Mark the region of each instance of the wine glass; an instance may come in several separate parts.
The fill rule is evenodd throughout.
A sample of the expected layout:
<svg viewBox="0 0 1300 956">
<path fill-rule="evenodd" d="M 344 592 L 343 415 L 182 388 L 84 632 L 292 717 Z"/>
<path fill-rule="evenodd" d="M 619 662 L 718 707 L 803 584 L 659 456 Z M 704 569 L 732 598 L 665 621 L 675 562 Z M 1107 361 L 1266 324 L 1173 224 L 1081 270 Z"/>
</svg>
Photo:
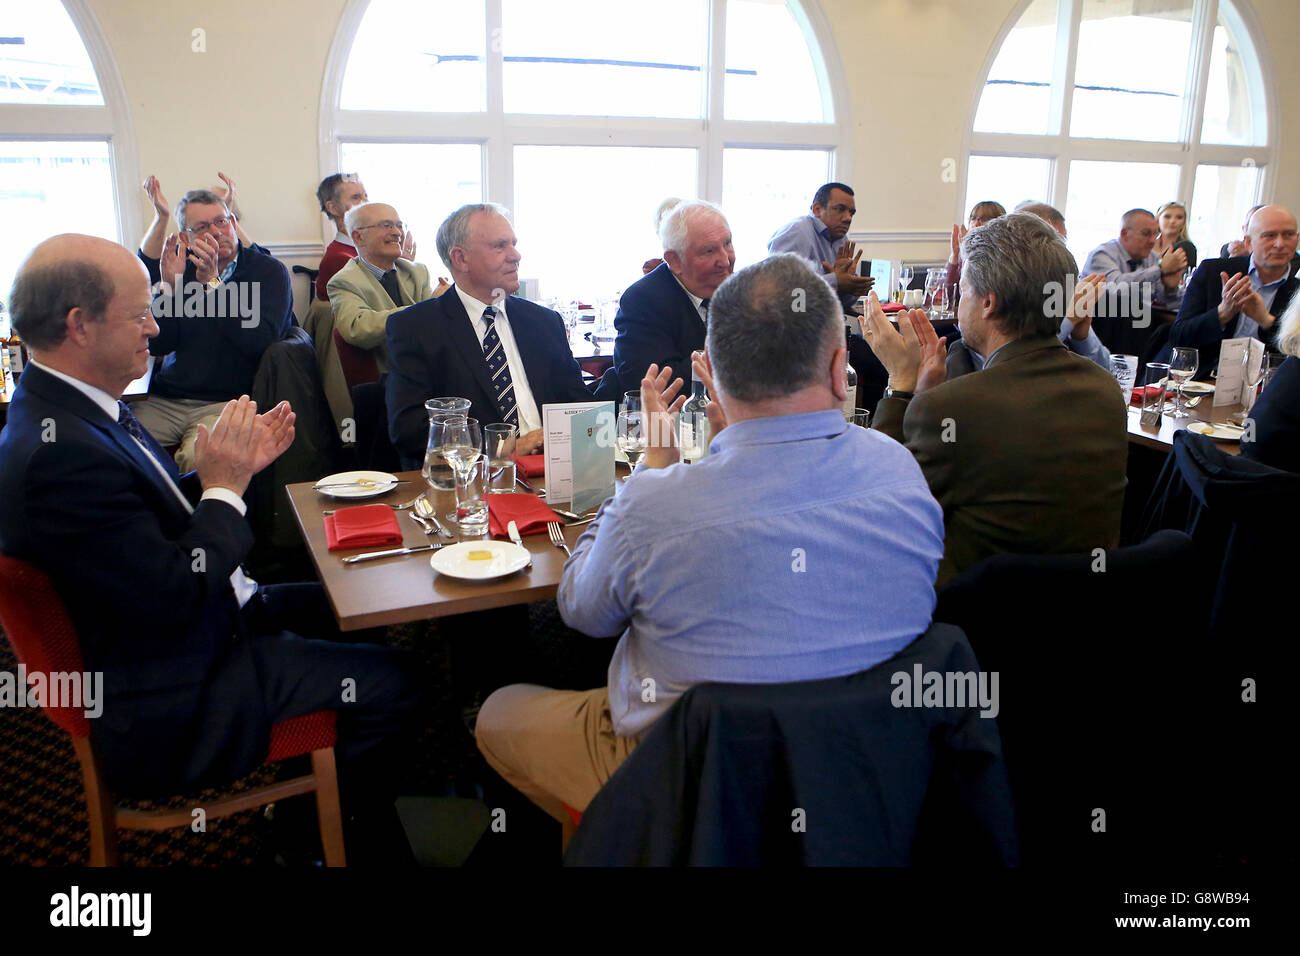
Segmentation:
<svg viewBox="0 0 1300 956">
<path fill-rule="evenodd" d="M 646 441 L 642 421 L 641 395 L 639 391 L 628 391 L 625 395 L 623 405 L 619 412 L 617 424 L 617 440 L 618 448 L 623 451 L 630 465 L 634 470 L 646 450 Z"/>
<path fill-rule="evenodd" d="M 906 294 L 914 275 L 912 266 L 901 265 L 899 276 L 900 294 L 899 303 L 905 303 L 906 298 Z"/>
<path fill-rule="evenodd" d="M 1247 387 L 1248 400 L 1243 405 L 1242 410 L 1231 414 L 1228 418 L 1243 424 L 1250 415 L 1253 405 L 1268 383 L 1276 369 L 1285 357 L 1279 354 L 1264 352 L 1257 366 L 1252 364 L 1250 349 L 1245 349 L 1242 356 L 1243 379 Z"/>
<path fill-rule="evenodd" d="M 1198 368 L 1198 352 L 1195 348 L 1181 347 L 1175 347 L 1172 351 L 1169 374 L 1170 378 L 1177 382 L 1178 388 L 1176 394 L 1174 410 L 1170 414 L 1170 418 L 1182 418 L 1191 417 L 1191 413 L 1183 407 L 1183 385 L 1194 376 Z"/>
<path fill-rule="evenodd" d="M 932 321 L 943 317 L 946 311 L 946 267 L 928 269 L 925 285 L 925 295 L 924 306 L 928 312 L 928 316 Z"/>
<path fill-rule="evenodd" d="M 452 468 L 455 479 L 458 506 L 462 488 L 466 484 L 470 467 L 476 462 L 481 452 L 481 429 L 476 419 L 457 416 L 443 421 L 436 435 L 438 452 Z M 449 521 L 459 521 L 454 513 L 446 516 Z"/>
</svg>

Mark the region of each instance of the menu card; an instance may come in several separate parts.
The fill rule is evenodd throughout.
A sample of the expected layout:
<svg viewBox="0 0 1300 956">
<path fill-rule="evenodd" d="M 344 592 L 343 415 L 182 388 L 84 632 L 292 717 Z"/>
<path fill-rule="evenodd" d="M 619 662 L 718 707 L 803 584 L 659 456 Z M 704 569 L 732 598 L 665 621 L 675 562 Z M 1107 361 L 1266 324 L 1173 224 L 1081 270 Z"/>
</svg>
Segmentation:
<svg viewBox="0 0 1300 956">
<path fill-rule="evenodd" d="M 1247 383 L 1257 380 L 1265 351 L 1264 342 L 1251 336 L 1224 340 L 1221 345 L 1216 386 L 1213 402 L 1215 407 L 1241 404 L 1249 410 L 1254 398 L 1254 389 Z"/>
<path fill-rule="evenodd" d="M 572 475 L 571 510 L 581 514 L 595 510 L 615 493 L 615 454 L 616 437 L 613 403 L 605 403 L 601 406 L 570 416 L 571 438 L 571 471 Z"/>
<path fill-rule="evenodd" d="M 608 418 L 608 432 L 603 434 L 597 429 L 589 440 L 594 443 L 599 438 L 605 442 L 605 452 L 609 457 L 612 470 L 615 441 L 615 410 L 613 402 L 584 402 L 584 403 L 543 404 L 541 411 L 544 436 L 544 477 L 549 501 L 571 501 L 573 494 L 573 453 L 574 431 L 569 422 L 572 417 L 591 410 L 604 410 Z M 585 454 L 587 441 L 584 427 L 581 436 Z"/>
</svg>

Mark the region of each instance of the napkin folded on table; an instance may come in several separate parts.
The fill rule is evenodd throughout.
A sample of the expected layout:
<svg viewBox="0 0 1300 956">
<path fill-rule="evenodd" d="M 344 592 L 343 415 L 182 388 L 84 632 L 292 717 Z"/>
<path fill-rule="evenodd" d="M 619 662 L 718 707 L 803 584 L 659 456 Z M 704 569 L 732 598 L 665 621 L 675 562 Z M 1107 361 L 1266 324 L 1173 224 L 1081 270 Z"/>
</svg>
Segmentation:
<svg viewBox="0 0 1300 956">
<path fill-rule="evenodd" d="M 365 547 L 401 545 L 403 539 L 395 512 L 387 505 L 376 504 L 342 508 L 323 518 L 329 551 Z"/>
<path fill-rule="evenodd" d="M 489 530 L 493 537 L 508 538 L 507 527 L 510 521 L 515 521 L 522 536 L 546 531 L 546 525 L 550 522 L 563 523 L 563 519 L 553 511 L 538 497 L 526 494 L 511 493 L 485 496 L 489 511 Z"/>
<path fill-rule="evenodd" d="M 886 303 L 881 303 L 881 308 L 884 313 L 889 314 L 905 311 L 906 307 L 901 303 L 890 302 Z"/>
<path fill-rule="evenodd" d="M 517 471 L 520 476 L 526 478 L 543 477 L 545 473 L 544 454 L 538 453 L 533 455 L 523 456 L 513 455 L 517 467 Z"/>
<path fill-rule="evenodd" d="M 1130 404 L 1141 404 L 1145 397 L 1153 397 L 1161 391 L 1161 386 L 1134 387 L 1131 395 Z M 1167 397 L 1174 394 L 1174 390 L 1168 389 L 1164 391 Z"/>
</svg>

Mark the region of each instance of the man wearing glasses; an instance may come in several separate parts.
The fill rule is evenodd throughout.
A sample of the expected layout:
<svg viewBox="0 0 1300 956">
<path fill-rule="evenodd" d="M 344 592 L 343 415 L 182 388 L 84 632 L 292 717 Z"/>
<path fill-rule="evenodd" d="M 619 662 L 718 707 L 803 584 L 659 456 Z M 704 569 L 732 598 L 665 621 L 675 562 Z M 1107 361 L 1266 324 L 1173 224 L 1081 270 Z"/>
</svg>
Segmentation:
<svg viewBox="0 0 1300 956">
<path fill-rule="evenodd" d="M 153 314 L 161 331 L 150 343 L 150 354 L 166 357 L 151 379 L 149 398 L 136 404 L 137 418 L 162 446 L 180 446 L 174 456 L 183 473 L 194 468 L 194 445 L 199 423 L 213 427 L 226 402 L 252 391 L 253 380 L 265 348 L 287 334 L 293 323 L 291 284 L 287 268 L 272 256 L 241 245 L 226 203 L 210 190 L 191 190 L 178 202 L 175 213 L 180 232 L 165 239 L 160 260 L 139 251 L 154 286 Z"/>
<path fill-rule="evenodd" d="M 1235 257 L 1205 260 L 1191 277 L 1182 306 L 1170 333 L 1169 345 L 1198 348 L 1203 372 L 1217 367 L 1221 341 L 1230 338 L 1249 337 L 1262 339 L 1270 349 L 1276 351 L 1277 319 L 1284 312 L 1300 284 L 1294 259 L 1298 243 L 1297 220 L 1293 213 L 1280 205 L 1266 205 L 1253 212 L 1247 225 L 1251 252 Z"/>
<path fill-rule="evenodd" d="M 359 253 L 329 280 L 327 287 L 335 318 L 335 328 L 348 344 L 372 353 L 381 372 L 386 370 L 385 334 L 388 316 L 400 309 L 443 293 L 451 284 L 442 278 L 436 289 L 432 287 L 428 267 L 402 257 L 407 232 L 394 207 L 380 203 L 366 203 L 354 207 L 346 213 L 345 224 Z"/>
<path fill-rule="evenodd" d="M 1155 215 L 1144 209 L 1131 209 L 1123 214 L 1120 236 L 1101 244 L 1089 253 L 1082 274 L 1103 274 L 1108 288 L 1127 286 L 1133 290 L 1130 301 L 1131 318 L 1153 305 L 1159 308 L 1177 310 L 1180 299 L 1179 285 L 1187 264 L 1186 253 L 1180 249 L 1173 249 L 1162 256 L 1153 251 L 1159 232 Z"/>
</svg>

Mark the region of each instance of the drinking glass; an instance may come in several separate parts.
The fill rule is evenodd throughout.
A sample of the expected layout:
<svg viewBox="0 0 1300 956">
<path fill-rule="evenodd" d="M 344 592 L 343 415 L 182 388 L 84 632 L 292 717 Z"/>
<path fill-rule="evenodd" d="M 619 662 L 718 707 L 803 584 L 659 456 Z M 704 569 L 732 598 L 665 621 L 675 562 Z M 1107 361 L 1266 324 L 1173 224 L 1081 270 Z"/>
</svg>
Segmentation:
<svg viewBox="0 0 1300 956">
<path fill-rule="evenodd" d="M 869 428 L 870 418 L 870 411 L 862 408 L 855 408 L 853 416 L 853 424 L 863 428 Z"/>
<path fill-rule="evenodd" d="M 506 493 L 513 492 L 515 483 L 516 469 L 514 458 L 517 436 L 516 426 L 509 424 L 489 424 L 484 429 L 485 450 L 489 467 L 489 485 L 486 493 Z"/>
<path fill-rule="evenodd" d="M 928 269 L 925 284 L 925 293 L 924 306 L 928 311 L 929 317 L 932 321 L 943 317 L 946 312 L 946 267 L 937 267 Z"/>
<path fill-rule="evenodd" d="M 1243 370 L 1243 378 L 1248 390 L 1246 394 L 1248 398 L 1241 411 L 1232 413 L 1229 418 L 1243 424 L 1249 416 L 1254 404 L 1285 357 L 1279 354 L 1265 352 L 1261 357 L 1260 365 L 1252 371 L 1250 359 L 1250 352 L 1247 348 L 1243 354 L 1242 362 Z"/>
<path fill-rule="evenodd" d="M 481 455 L 481 431 L 477 419 L 458 416 L 444 420 L 437 432 L 438 438 L 437 450 L 451 468 L 455 476 L 455 487 L 457 495 L 457 509 L 459 513 L 461 487 L 465 482 L 470 465 Z M 459 521 L 458 515 L 447 515 L 448 520 Z"/>
<path fill-rule="evenodd" d="M 1170 365 L 1163 363 L 1147 363 L 1143 378 L 1141 426 L 1156 427 L 1160 424 L 1160 417 L 1164 404 L 1164 396 L 1169 376 Z"/>
<path fill-rule="evenodd" d="M 1130 401 L 1133 388 L 1136 380 L 1139 357 L 1131 354 L 1113 354 L 1111 358 L 1110 369 L 1118 383 L 1126 405 Z"/>
<path fill-rule="evenodd" d="M 906 295 L 914 274 L 911 266 L 902 265 L 900 268 L 899 278 L 900 294 L 898 301 L 903 304 L 906 304 Z"/>
<path fill-rule="evenodd" d="M 432 489 L 439 491 L 450 491 L 454 489 L 454 475 L 451 467 L 436 449 L 433 424 L 450 417 L 467 417 L 471 406 L 470 399 L 461 397 L 443 397 L 426 400 L 425 406 L 430 422 L 430 431 L 421 473 Z"/>
<path fill-rule="evenodd" d="M 484 535 L 488 530 L 489 510 L 484 496 L 489 492 L 491 468 L 487 455 L 477 454 L 464 460 L 457 474 L 455 519 L 462 536 L 477 537 Z"/>
<path fill-rule="evenodd" d="M 623 405 L 619 412 L 617 424 L 617 438 L 618 448 L 623 451 L 627 458 L 630 466 L 634 469 L 645 452 L 646 442 L 644 431 L 642 427 L 642 409 L 640 392 L 634 390 L 625 393 Z"/>
<path fill-rule="evenodd" d="M 1194 376 L 1198 368 L 1198 352 L 1195 348 L 1181 347 L 1175 347 L 1172 351 L 1172 355 L 1169 365 L 1169 375 L 1178 385 L 1175 401 L 1174 409 L 1169 416 L 1173 418 L 1182 418 L 1191 417 L 1191 413 L 1182 406 L 1184 384 Z"/>
</svg>

